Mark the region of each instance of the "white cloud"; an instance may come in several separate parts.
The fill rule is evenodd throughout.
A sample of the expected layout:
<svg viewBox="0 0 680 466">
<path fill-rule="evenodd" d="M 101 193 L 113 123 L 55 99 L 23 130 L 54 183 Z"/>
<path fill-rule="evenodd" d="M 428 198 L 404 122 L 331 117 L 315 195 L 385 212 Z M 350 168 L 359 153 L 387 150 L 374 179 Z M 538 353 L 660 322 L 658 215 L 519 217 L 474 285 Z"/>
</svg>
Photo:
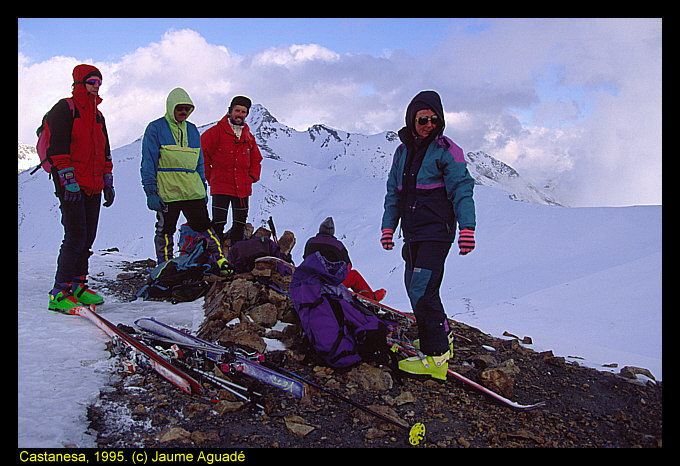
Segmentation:
<svg viewBox="0 0 680 466">
<path fill-rule="evenodd" d="M 260 66 L 276 65 L 289 67 L 298 64 L 309 61 L 320 61 L 331 62 L 340 60 L 340 55 L 334 52 L 316 44 L 307 44 L 299 45 L 295 44 L 287 47 L 281 47 L 271 48 L 256 55 L 253 59 L 253 65 Z"/>
</svg>

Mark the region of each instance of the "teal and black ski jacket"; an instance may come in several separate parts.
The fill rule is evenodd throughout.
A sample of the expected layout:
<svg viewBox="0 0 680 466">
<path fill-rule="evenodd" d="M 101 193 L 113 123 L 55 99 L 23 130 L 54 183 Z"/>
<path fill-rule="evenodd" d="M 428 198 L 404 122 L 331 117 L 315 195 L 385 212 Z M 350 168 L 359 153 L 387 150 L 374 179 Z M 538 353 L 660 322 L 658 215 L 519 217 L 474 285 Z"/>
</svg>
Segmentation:
<svg viewBox="0 0 680 466">
<path fill-rule="evenodd" d="M 384 210 L 381 229 L 390 228 L 395 231 L 400 221 L 405 241 L 439 241 L 454 242 L 456 223 L 461 228 L 476 228 L 475 206 L 473 198 L 474 180 L 468 172 L 462 149 L 447 137 L 441 135 L 430 142 L 425 152 L 416 178 L 415 189 L 406 190 L 402 181 L 409 149 L 407 145 L 403 143 L 396 149 L 387 182 L 387 191 L 384 203 Z"/>
</svg>

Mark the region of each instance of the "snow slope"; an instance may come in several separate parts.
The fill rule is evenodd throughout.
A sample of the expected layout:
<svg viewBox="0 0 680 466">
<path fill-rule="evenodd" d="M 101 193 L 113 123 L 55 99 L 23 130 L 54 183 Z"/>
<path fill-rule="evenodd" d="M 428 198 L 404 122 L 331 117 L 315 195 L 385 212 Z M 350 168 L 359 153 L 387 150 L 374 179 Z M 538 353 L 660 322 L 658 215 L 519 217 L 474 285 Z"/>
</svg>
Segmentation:
<svg viewBox="0 0 680 466">
<path fill-rule="evenodd" d="M 476 251 L 462 258 L 452 247 L 441 292 L 449 316 L 497 336 L 506 331 L 521 337 L 531 336 L 535 351 L 549 350 L 585 365 L 601 368 L 602 364 L 634 365 L 648 368 L 658 380 L 662 378 L 661 295 L 661 205 L 611 208 L 571 208 L 512 201 L 504 191 L 479 185 L 475 190 L 478 223 Z M 56 256 L 62 235 L 57 201 L 44 173 L 32 175 L 23 172 L 18 178 L 18 342 L 18 446 L 27 447 L 95 446 L 94 438 L 87 432 L 86 411 L 111 375 L 111 362 L 105 349 L 106 335 L 84 319 L 47 313 L 47 293 L 52 285 Z M 314 161 L 312 153 L 264 159 L 262 179 L 256 186 L 251 200 L 250 221 L 259 226 L 272 214 L 279 234 L 289 228 L 299 239 L 293 257 L 299 264 L 305 240 L 316 233 L 320 222 L 328 215 L 335 218 L 337 236 L 348 246 L 354 264 L 374 287 L 387 288 L 386 304 L 405 310 L 410 308 L 402 281 L 403 265 L 399 251 L 383 251 L 378 241 L 385 181 L 371 172 L 362 177 L 344 157 L 342 171 Z M 91 285 L 95 288 L 99 277 L 116 277 L 119 261 L 153 257 L 152 241 L 154 214 L 147 210 L 139 179 L 139 141 L 114 151 L 116 200 L 111 208 L 102 208 L 99 231 L 91 261 Z M 132 303 L 107 302 L 100 312 L 112 322 L 130 324 L 141 316 L 154 316 L 173 325 L 196 329 L 202 320 L 201 303 L 168 304 L 136 301 Z M 108 253 L 103 250 L 115 247 L 120 252 Z"/>
</svg>

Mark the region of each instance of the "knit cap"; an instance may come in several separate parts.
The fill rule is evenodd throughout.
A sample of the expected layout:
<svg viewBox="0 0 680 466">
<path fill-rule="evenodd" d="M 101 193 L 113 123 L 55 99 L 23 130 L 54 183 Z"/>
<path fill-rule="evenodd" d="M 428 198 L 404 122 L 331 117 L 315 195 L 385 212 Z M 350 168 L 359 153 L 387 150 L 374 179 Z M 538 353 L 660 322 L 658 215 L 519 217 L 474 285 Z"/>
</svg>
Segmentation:
<svg viewBox="0 0 680 466">
<path fill-rule="evenodd" d="M 333 217 L 327 217 L 320 225 L 319 230 L 319 234 L 324 234 L 333 236 L 335 232 L 334 222 L 332 218 Z"/>
</svg>

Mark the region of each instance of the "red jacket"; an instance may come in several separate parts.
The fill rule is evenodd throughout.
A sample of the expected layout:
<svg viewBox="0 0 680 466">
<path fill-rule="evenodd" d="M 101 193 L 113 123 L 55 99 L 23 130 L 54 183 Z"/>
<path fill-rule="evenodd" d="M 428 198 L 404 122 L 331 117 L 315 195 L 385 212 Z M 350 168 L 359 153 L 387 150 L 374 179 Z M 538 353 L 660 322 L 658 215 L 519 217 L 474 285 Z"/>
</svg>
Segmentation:
<svg viewBox="0 0 680 466">
<path fill-rule="evenodd" d="M 89 94 L 85 88 L 84 84 L 75 84 L 72 93 L 74 108 L 72 112 L 67 102 L 63 99 L 58 102 L 48 116 L 51 138 L 47 154 L 51 157 L 53 165 L 59 170 L 70 167 L 74 168 L 75 178 L 82 191 L 89 195 L 99 193 L 104 189 L 104 174 L 112 174 L 112 162 L 108 137 L 104 118 L 97 108 L 102 99 Z M 98 71 L 96 67 L 83 64 L 75 67 L 73 71 L 74 82 L 81 82 L 86 75 L 93 71 Z"/>
<path fill-rule="evenodd" d="M 260 177 L 262 156 L 255 140 L 247 124 L 244 124 L 240 140 L 237 138 L 229 123 L 227 114 L 217 124 L 201 134 L 201 146 L 204 157 L 205 176 L 210 188 L 210 195 L 221 194 L 243 198 L 252 195 L 252 184 L 259 181 Z"/>
</svg>

